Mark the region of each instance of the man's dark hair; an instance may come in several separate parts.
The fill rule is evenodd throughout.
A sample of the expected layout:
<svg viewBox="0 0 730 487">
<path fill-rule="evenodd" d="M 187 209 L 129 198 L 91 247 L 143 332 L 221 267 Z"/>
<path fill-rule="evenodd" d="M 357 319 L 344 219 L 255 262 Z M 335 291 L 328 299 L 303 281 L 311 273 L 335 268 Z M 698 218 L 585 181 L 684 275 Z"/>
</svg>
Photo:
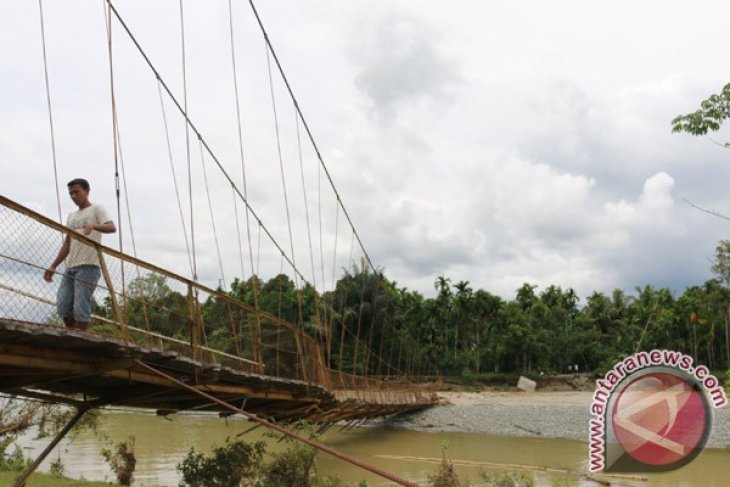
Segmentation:
<svg viewBox="0 0 730 487">
<path fill-rule="evenodd" d="M 89 182 L 85 179 L 81 178 L 76 178 L 67 183 L 67 185 L 69 188 L 74 185 L 80 185 L 84 190 L 88 192 L 90 188 Z"/>
</svg>

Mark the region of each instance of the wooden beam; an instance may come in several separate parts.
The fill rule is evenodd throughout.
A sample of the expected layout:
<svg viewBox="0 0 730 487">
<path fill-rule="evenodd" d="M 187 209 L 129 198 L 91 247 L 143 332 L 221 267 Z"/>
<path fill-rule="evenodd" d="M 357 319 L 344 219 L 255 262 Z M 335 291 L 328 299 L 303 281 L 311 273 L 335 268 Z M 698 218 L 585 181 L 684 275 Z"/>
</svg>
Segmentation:
<svg viewBox="0 0 730 487">
<path fill-rule="evenodd" d="M 60 441 L 78 421 L 85 414 L 88 409 L 82 406 L 77 412 L 58 434 L 54 438 L 51 442 L 29 467 L 27 467 L 15 480 L 14 487 L 25 487 L 25 482 L 30 475 L 35 471 L 40 464 Z"/>
<path fill-rule="evenodd" d="M 40 373 L 36 370 L 34 375 L 25 374 L 16 376 L 7 376 L 0 373 L 0 391 L 6 391 L 26 387 L 31 387 L 40 388 L 44 385 L 52 383 L 61 382 L 73 377 L 63 372 L 56 373 L 48 372 Z"/>
<path fill-rule="evenodd" d="M 38 400 L 50 403 L 54 403 L 65 404 L 78 407 L 86 407 L 84 402 L 73 398 L 61 395 L 48 393 L 37 391 L 18 388 L 18 389 L 6 391 L 9 394 L 20 396 Z"/>
<path fill-rule="evenodd" d="M 10 353 L 13 347 L 4 346 L 0 348 L 0 365 L 5 365 L 53 371 L 63 371 L 78 374 L 83 376 L 96 375 L 115 378 L 148 384 L 163 386 L 177 389 L 175 384 L 159 376 L 127 369 L 118 369 L 110 370 L 100 365 L 101 361 L 91 362 L 79 360 L 70 360 L 66 358 L 46 358 L 24 355 L 15 355 Z M 215 393 L 227 393 L 259 398 L 267 398 L 285 400 L 307 400 L 311 402 L 319 402 L 314 398 L 297 398 L 295 394 L 284 391 L 261 391 L 249 386 L 234 384 L 205 384 L 193 386 L 200 390 Z M 124 360 L 109 362 L 123 367 L 129 363 Z M 68 358 L 68 353 L 59 354 Z"/>
</svg>

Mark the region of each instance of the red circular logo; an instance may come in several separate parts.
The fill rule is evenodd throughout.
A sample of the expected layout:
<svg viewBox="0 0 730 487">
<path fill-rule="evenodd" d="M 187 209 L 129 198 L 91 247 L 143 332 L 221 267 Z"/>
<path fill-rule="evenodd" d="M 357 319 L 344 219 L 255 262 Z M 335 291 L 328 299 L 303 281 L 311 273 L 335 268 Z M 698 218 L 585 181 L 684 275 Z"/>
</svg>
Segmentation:
<svg viewBox="0 0 730 487">
<path fill-rule="evenodd" d="M 639 377 L 631 382 L 621 391 L 613 407 L 612 420 L 617 440 L 624 451 L 634 459 L 647 465 L 666 466 L 680 462 L 703 447 L 710 420 L 702 392 L 694 385 L 681 376 L 668 372 L 654 372 Z"/>
</svg>

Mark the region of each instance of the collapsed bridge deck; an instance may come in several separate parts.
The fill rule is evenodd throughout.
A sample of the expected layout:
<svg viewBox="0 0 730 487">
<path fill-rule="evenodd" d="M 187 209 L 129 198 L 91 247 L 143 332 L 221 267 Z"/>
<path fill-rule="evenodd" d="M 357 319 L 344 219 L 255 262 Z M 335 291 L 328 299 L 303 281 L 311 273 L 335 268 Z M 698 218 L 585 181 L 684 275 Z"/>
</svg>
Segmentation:
<svg viewBox="0 0 730 487">
<path fill-rule="evenodd" d="M 227 413 L 221 406 L 156 375 L 150 373 L 138 365 L 138 361 L 159 369 L 183 382 L 237 407 L 274 421 L 305 419 L 318 423 L 379 417 L 426 408 L 436 403 L 434 394 L 413 388 L 409 390 L 381 390 L 373 389 L 360 391 L 330 390 L 319 384 L 243 371 L 225 365 L 200 362 L 172 350 L 163 351 L 128 343 L 118 338 L 53 326 L 0 318 L 0 391 L 18 395 L 74 404 L 85 400 L 97 406 L 113 405 L 154 409 L 161 415 L 184 411 L 215 411 Z"/>
</svg>

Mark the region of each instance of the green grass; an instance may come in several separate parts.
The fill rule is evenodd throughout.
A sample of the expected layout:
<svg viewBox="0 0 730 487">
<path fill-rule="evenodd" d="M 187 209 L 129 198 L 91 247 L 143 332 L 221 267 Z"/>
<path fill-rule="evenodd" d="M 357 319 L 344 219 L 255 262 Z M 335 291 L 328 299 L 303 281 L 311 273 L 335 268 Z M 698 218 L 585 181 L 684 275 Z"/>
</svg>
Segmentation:
<svg viewBox="0 0 730 487">
<path fill-rule="evenodd" d="M 33 473 L 26 483 L 26 487 L 108 487 L 112 484 L 96 481 L 89 481 L 74 479 L 48 474 L 38 473 Z M 0 486 L 12 486 L 15 478 L 21 473 L 16 471 L 0 471 Z"/>
</svg>

